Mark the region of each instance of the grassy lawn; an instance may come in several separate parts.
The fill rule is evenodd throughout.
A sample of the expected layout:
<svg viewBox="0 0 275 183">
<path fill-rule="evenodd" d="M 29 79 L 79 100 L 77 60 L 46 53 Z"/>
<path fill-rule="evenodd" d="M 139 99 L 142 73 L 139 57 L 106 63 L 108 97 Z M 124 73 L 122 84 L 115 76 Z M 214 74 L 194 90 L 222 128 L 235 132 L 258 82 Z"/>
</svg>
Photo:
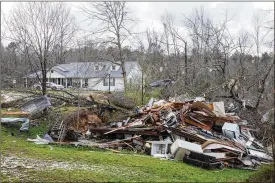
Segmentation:
<svg viewBox="0 0 275 183">
<path fill-rule="evenodd" d="M 65 162 L 73 164 L 84 164 L 92 169 L 73 169 L 69 170 L 62 168 L 57 168 L 53 170 L 48 170 L 45 166 L 45 170 L 21 169 L 20 170 L 24 176 L 19 179 L 15 177 L 8 176 L 1 173 L 1 178 L 2 182 L 15 181 L 27 181 L 60 182 L 78 181 L 85 182 L 97 182 L 101 181 L 105 182 L 109 181 L 122 182 L 136 181 L 143 182 L 227 182 L 244 182 L 253 172 L 245 170 L 229 169 L 211 171 L 198 168 L 184 163 L 158 159 L 143 155 L 126 152 L 118 153 L 83 147 L 78 147 L 54 145 L 37 145 L 25 140 L 29 137 L 34 138 L 38 133 L 42 138 L 47 126 L 44 121 L 39 127 L 32 127 L 29 133 L 19 134 L 16 132 L 16 128 L 6 127 L 2 127 L 1 138 L 1 150 L 3 155 L 8 156 L 14 156 L 38 159 L 40 160 L 58 162 Z M 12 130 L 16 136 L 9 135 Z"/>
</svg>

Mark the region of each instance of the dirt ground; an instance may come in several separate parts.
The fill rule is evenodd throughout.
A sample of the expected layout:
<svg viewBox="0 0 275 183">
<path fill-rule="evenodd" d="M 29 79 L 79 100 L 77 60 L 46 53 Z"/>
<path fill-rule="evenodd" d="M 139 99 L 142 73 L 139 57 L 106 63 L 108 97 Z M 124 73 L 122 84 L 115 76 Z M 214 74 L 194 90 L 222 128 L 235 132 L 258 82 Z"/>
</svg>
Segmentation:
<svg viewBox="0 0 275 183">
<path fill-rule="evenodd" d="M 59 169 L 68 170 L 80 170 L 97 171 L 102 170 L 105 168 L 104 167 L 92 165 L 76 163 L 72 162 L 62 162 L 47 160 L 36 159 L 30 158 L 25 158 L 27 157 L 22 158 L 17 156 L 2 156 L 1 159 L 1 173 L 4 173 L 3 174 L 11 177 L 15 177 L 20 179 L 22 178 L 26 178 L 27 172 L 28 170 L 32 170 L 43 171 Z"/>
</svg>

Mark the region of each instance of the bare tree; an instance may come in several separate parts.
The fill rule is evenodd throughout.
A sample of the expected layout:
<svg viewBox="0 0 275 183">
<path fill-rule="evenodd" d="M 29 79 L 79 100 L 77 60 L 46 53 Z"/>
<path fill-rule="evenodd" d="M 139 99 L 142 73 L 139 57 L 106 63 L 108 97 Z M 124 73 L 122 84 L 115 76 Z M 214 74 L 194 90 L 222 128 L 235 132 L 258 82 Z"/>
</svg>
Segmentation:
<svg viewBox="0 0 275 183">
<path fill-rule="evenodd" d="M 259 14 L 259 12 L 255 13 L 257 14 L 254 14 L 253 18 L 252 18 L 253 32 L 252 34 L 256 49 L 256 63 L 255 63 L 257 71 L 256 71 L 259 75 L 260 54 L 261 50 L 260 49 L 264 41 L 265 36 L 262 36 L 263 27 L 263 23 Z"/>
<path fill-rule="evenodd" d="M 181 65 L 180 61 L 182 60 L 181 58 L 181 54 L 179 53 L 183 52 L 184 58 L 184 65 L 185 73 L 184 71 L 185 79 L 185 85 L 187 85 L 188 84 L 187 79 L 187 66 L 188 68 L 187 59 L 187 40 L 180 35 L 179 31 L 176 27 L 175 28 L 173 16 L 167 13 L 163 16 L 162 17 L 162 23 L 164 28 L 165 42 L 168 55 L 169 59 L 170 58 L 169 49 L 170 51 L 170 46 L 172 46 L 174 56 L 178 61 L 177 73 L 178 77 L 181 69 L 182 69 Z M 169 43 L 169 38 L 171 39 L 171 43 Z M 183 42 L 183 46 L 182 44 Z"/>
<path fill-rule="evenodd" d="M 188 84 L 191 86 L 198 86 L 198 84 L 202 86 L 204 84 L 200 82 L 198 83 L 200 77 L 208 77 L 208 73 L 207 75 L 208 70 L 206 64 L 207 66 L 209 64 L 208 60 L 210 45 L 209 46 L 210 38 L 214 36 L 209 33 L 211 28 L 212 23 L 207 12 L 205 10 L 203 6 L 199 7 L 201 8 L 194 9 L 192 13 L 188 16 L 183 14 L 184 17 L 183 22 L 185 27 L 189 34 L 189 38 L 191 39 L 192 43 L 192 54 L 191 54 L 189 67 L 190 67 L 189 75 L 189 79 L 188 80 L 192 81 Z M 209 80 L 205 80 L 206 83 Z"/>
<path fill-rule="evenodd" d="M 96 21 L 100 22 L 98 29 L 93 32 L 93 34 L 97 34 L 101 35 L 105 34 L 110 35 L 107 40 L 103 42 L 108 43 L 115 45 L 118 49 L 118 54 L 113 56 L 113 60 L 109 60 L 114 63 L 120 65 L 122 69 L 122 74 L 124 81 L 124 89 L 126 92 L 127 81 L 126 76 L 125 59 L 123 55 L 123 45 L 124 41 L 128 39 L 133 34 L 132 29 L 135 25 L 136 21 L 130 17 L 130 12 L 127 6 L 126 2 L 122 2 L 116 1 L 118 2 L 95 2 L 89 3 L 89 6 L 85 6 L 79 7 L 82 11 L 90 21 Z M 119 61 L 119 63 L 116 62 Z"/>
<path fill-rule="evenodd" d="M 145 55 L 141 61 L 141 65 L 143 69 L 146 74 L 146 79 L 153 80 L 159 79 L 163 74 L 164 73 L 159 71 L 165 67 L 164 58 L 164 51 L 162 41 L 163 43 L 163 36 L 159 35 L 158 34 L 155 30 L 151 30 L 147 29 L 146 34 L 146 40 L 148 45 L 147 49 L 144 49 Z"/>
<path fill-rule="evenodd" d="M 37 74 L 37 76 L 42 85 L 42 94 L 45 95 L 46 93 L 46 85 L 47 73 L 54 64 L 54 54 L 56 47 L 56 45 L 60 45 L 61 49 L 60 50 L 61 55 L 63 54 L 65 46 L 69 43 L 77 29 L 75 24 L 74 19 L 70 14 L 70 10 L 65 3 L 49 2 L 27 2 L 25 3 L 16 3 L 11 11 L 9 18 L 4 22 L 6 22 L 6 26 L 10 34 L 11 35 L 7 37 L 12 41 L 19 43 L 22 52 L 26 57 L 30 66 Z M 40 76 L 37 71 L 42 71 Z"/>
</svg>

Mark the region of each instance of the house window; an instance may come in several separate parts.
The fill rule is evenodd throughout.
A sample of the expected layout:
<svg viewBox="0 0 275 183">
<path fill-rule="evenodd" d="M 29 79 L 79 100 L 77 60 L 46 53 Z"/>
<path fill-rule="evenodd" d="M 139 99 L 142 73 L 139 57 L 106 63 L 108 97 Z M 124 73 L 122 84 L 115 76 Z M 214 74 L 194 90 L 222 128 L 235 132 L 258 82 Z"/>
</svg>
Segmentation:
<svg viewBox="0 0 275 183">
<path fill-rule="evenodd" d="M 97 64 L 95 67 L 96 72 L 97 71 L 99 70 L 99 66 Z"/>
<path fill-rule="evenodd" d="M 55 70 L 51 70 L 51 73 L 55 72 L 53 71 Z"/>
<path fill-rule="evenodd" d="M 107 76 L 103 81 L 103 86 L 109 86 L 109 79 Z M 115 78 L 110 78 L 110 86 L 115 86 Z"/>
<path fill-rule="evenodd" d="M 112 65 L 112 70 L 116 70 L 116 66 L 114 65 Z"/>
<path fill-rule="evenodd" d="M 110 78 L 110 86 L 115 86 L 115 78 Z"/>
<path fill-rule="evenodd" d="M 88 87 L 88 80 L 89 79 L 85 78 L 84 83 L 84 87 Z"/>
<path fill-rule="evenodd" d="M 104 78 L 103 82 L 103 86 L 108 86 L 109 80 L 109 78 L 107 77 L 105 78 Z"/>
</svg>

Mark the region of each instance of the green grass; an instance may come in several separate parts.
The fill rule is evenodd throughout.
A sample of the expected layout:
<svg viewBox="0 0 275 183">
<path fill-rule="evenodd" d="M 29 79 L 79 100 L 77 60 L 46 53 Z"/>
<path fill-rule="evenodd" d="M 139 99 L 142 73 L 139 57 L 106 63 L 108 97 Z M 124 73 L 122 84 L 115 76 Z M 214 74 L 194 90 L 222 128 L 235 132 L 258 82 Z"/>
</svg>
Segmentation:
<svg viewBox="0 0 275 183">
<path fill-rule="evenodd" d="M 67 115 L 72 113 L 76 111 L 78 108 L 79 107 L 71 106 L 63 106 L 62 108 L 58 108 L 54 107 L 52 109 L 53 111 L 56 110 L 61 114 Z M 80 109 L 84 108 L 86 107 L 80 107 Z"/>
<path fill-rule="evenodd" d="M 20 179 L 15 177 L 11 177 L 2 173 L 0 174 L 1 176 L 1 180 L 0 178 L 1 182 L 20 182 Z"/>
<path fill-rule="evenodd" d="M 211 171 L 198 168 L 184 163 L 165 160 L 161 160 L 148 156 L 129 153 L 117 154 L 110 151 L 105 151 L 97 149 L 91 149 L 83 147 L 62 146 L 58 145 L 51 145 L 54 150 L 50 150 L 50 145 L 37 145 L 30 142 L 26 141 L 26 137 L 34 137 L 38 134 L 42 134 L 47 125 L 45 124 L 38 127 L 31 128 L 29 133 L 25 133 L 20 135 L 14 136 L 9 135 L 10 131 L 16 131 L 16 128 L 10 128 L 2 127 L 1 140 L 1 147 L 3 155 L 16 155 L 22 157 L 27 157 L 41 159 L 46 161 L 51 160 L 83 164 L 87 164 L 90 166 L 97 166 L 101 168 L 96 168 L 92 171 L 84 170 L 69 170 L 60 169 L 43 171 L 33 170 L 22 170 L 27 176 L 19 180 L 31 181 L 44 181 L 48 182 L 81 181 L 93 182 L 104 181 L 126 182 L 130 181 L 151 182 L 164 182 L 168 181 L 173 182 L 238 182 L 245 181 L 253 172 L 245 170 L 229 169 Z M 2 180 L 8 181 L 12 178 L 12 181 L 17 181 L 15 177 L 8 177 L 2 174 L 1 175 Z"/>
</svg>

